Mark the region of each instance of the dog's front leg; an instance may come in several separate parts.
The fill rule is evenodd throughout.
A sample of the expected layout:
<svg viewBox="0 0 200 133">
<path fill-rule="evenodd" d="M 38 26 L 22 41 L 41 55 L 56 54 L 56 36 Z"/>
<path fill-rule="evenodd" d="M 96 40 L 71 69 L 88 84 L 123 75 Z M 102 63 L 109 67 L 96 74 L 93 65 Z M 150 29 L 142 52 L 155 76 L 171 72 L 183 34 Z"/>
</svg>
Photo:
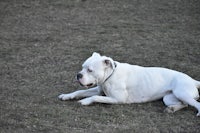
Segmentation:
<svg viewBox="0 0 200 133">
<path fill-rule="evenodd" d="M 83 105 L 89 105 L 95 102 L 101 103 L 114 104 L 119 103 L 117 100 L 111 97 L 101 96 L 96 96 L 98 95 L 90 97 L 80 100 L 79 102 Z"/>
<path fill-rule="evenodd" d="M 65 100 L 76 99 L 80 98 L 89 97 L 96 95 L 101 95 L 102 93 L 102 91 L 100 87 L 98 86 L 93 88 L 85 90 L 80 90 L 67 94 L 63 94 L 59 95 L 58 99 L 59 98 L 61 100 Z"/>
</svg>

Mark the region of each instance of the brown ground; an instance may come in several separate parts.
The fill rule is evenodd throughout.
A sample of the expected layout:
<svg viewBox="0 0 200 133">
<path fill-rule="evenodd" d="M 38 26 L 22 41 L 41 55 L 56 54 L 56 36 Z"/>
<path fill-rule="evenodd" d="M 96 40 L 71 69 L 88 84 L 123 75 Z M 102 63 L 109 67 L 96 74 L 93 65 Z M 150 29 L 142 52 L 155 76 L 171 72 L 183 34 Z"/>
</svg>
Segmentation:
<svg viewBox="0 0 200 133">
<path fill-rule="evenodd" d="M 91 106 L 82 106 L 75 101 L 58 101 L 57 96 L 61 93 L 65 93 L 77 90 L 80 86 L 72 81 L 76 73 L 81 67 L 82 62 L 95 51 L 111 57 L 115 60 L 128 63 L 146 66 L 159 66 L 173 69 L 184 72 L 196 79 L 200 80 L 200 0 L 167 0 L 165 1 L 155 0 L 69 0 L 0 0 L 0 93 L 0 133 L 27 133 L 31 132 L 40 133 L 49 132 L 47 133 L 86 132 L 108 132 L 106 133 L 116 132 L 200 132 L 200 118 L 196 117 L 196 111 L 193 107 L 186 108 L 173 114 L 162 113 L 165 107 L 161 101 L 142 104 L 118 105 L 95 104 Z"/>
</svg>

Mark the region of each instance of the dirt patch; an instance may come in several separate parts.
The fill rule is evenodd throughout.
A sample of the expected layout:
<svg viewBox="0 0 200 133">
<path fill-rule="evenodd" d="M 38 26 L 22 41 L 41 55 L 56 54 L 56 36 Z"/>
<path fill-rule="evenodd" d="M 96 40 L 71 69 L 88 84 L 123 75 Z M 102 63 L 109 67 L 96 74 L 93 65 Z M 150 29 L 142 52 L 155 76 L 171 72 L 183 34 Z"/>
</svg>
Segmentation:
<svg viewBox="0 0 200 133">
<path fill-rule="evenodd" d="M 164 107 L 162 101 L 142 104 L 118 105 L 95 104 L 87 107 L 82 106 L 75 101 L 58 101 L 57 96 L 61 93 L 66 93 L 80 89 L 79 85 L 73 82 L 75 74 L 80 68 L 83 61 L 95 51 L 111 57 L 117 61 L 146 66 L 159 66 L 173 69 L 184 72 L 196 79 L 200 80 L 200 1 L 175 1 L 171 0 L 165 1 L 154 0 L 150 1 L 142 0 L 125 0 L 121 1 L 111 0 L 67 0 L 36 0 L 32 1 L 24 0 L 0 0 L 0 7 L 0 87 L 1 91 L 0 96 L 1 103 L 0 112 L 0 129 L 2 133 L 17 132 L 25 133 L 30 132 L 44 133 L 45 132 L 59 133 L 72 132 L 158 132 L 198 132 L 200 129 L 200 118 L 195 117 L 196 111 L 193 107 L 186 108 L 174 114 L 169 114 L 163 113 Z"/>
</svg>

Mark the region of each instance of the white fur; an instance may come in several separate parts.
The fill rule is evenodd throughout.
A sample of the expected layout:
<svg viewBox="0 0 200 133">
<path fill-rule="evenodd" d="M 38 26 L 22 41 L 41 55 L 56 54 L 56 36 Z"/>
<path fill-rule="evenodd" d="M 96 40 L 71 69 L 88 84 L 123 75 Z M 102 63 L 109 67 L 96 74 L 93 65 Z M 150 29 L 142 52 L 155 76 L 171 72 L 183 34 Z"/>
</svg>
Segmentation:
<svg viewBox="0 0 200 133">
<path fill-rule="evenodd" d="M 200 82 L 193 79 L 187 75 L 183 73 L 168 69 L 164 68 L 154 67 L 144 67 L 123 63 L 115 62 L 117 65 L 116 69 L 114 66 L 114 61 L 110 58 L 105 56 L 101 56 L 97 53 L 92 53 L 94 54 L 83 63 L 83 68 L 80 72 L 84 77 L 78 80 L 83 86 L 87 86 L 88 84 L 92 84 L 98 86 L 93 88 L 85 90 L 80 90 L 72 93 L 59 95 L 60 100 L 66 100 L 78 98 L 85 98 L 79 101 L 83 105 L 89 105 L 95 102 L 112 104 L 123 103 L 140 103 L 152 101 L 157 100 L 163 98 L 164 103 L 167 107 L 164 111 L 170 112 L 174 112 L 183 108 L 189 105 L 195 107 L 198 111 L 197 116 L 200 116 L 200 103 L 196 101 L 199 97 L 198 89 L 196 88 L 200 87 Z M 92 70 L 92 72 L 88 72 L 88 68 Z M 103 93 L 106 96 L 102 96 Z M 105 59 L 107 62 L 105 63 Z"/>
</svg>

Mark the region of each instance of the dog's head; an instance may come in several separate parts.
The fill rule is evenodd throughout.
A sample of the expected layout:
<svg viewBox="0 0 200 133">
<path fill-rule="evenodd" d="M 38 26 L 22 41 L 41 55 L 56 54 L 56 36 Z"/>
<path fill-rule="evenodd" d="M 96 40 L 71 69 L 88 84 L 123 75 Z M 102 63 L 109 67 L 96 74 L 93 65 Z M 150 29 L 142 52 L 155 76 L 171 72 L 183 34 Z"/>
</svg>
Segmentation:
<svg viewBox="0 0 200 133">
<path fill-rule="evenodd" d="M 77 74 L 77 81 L 83 86 L 89 88 L 87 87 L 92 87 L 97 85 L 101 85 L 106 79 L 107 77 L 108 79 L 109 74 L 111 74 L 115 66 L 114 63 L 113 59 L 109 58 L 111 57 L 102 56 L 98 53 L 94 52 L 91 57 L 90 57 L 84 62 L 82 66 L 82 70 Z"/>
</svg>

